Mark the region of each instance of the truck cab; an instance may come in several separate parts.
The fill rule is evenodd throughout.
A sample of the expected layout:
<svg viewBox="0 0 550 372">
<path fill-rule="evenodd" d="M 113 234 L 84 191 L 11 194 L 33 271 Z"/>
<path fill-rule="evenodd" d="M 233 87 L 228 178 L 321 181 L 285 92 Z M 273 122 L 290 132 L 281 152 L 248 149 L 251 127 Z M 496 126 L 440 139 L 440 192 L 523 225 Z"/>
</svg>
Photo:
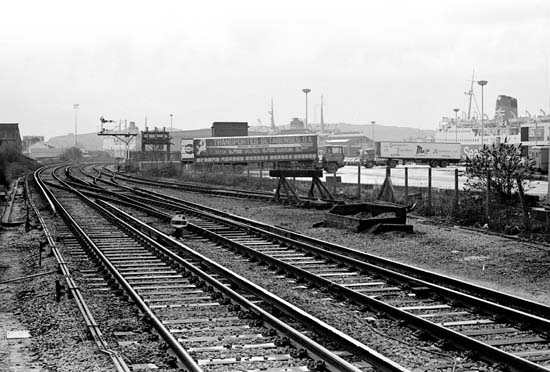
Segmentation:
<svg viewBox="0 0 550 372">
<path fill-rule="evenodd" d="M 366 168 L 371 168 L 375 166 L 381 165 L 385 166 L 388 165 L 394 169 L 397 165 L 397 161 L 393 160 L 389 160 L 385 158 L 379 158 L 374 148 L 368 148 L 360 150 L 360 161 L 362 165 Z"/>
<path fill-rule="evenodd" d="M 321 160 L 322 164 L 322 168 L 328 173 L 334 173 L 340 168 L 344 166 L 344 151 L 342 146 L 329 145 L 325 146 Z"/>
</svg>

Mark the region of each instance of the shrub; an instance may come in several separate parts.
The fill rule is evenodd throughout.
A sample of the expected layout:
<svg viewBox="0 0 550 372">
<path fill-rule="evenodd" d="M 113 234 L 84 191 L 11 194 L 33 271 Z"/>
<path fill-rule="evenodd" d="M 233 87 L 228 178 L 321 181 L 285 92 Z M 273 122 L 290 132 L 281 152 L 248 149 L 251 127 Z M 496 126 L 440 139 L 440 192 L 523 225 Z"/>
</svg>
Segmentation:
<svg viewBox="0 0 550 372">
<path fill-rule="evenodd" d="M 502 221 L 512 217 L 510 213 L 516 200 L 515 194 L 519 196 L 523 212 L 523 223 L 526 229 L 530 231 L 530 222 L 528 206 L 525 196 L 525 190 L 529 189 L 529 181 L 534 173 L 534 161 L 523 155 L 524 147 L 520 144 L 519 146 L 505 142 L 498 145 L 485 146 L 480 150 L 479 155 L 467 159 L 466 169 L 465 173 L 468 178 L 464 189 L 476 192 L 485 192 L 488 185 L 492 194 L 490 210 L 498 209 L 498 213 L 489 222 L 493 225 L 502 225 Z"/>
<path fill-rule="evenodd" d="M 83 157 L 82 151 L 79 148 L 75 147 L 71 147 L 63 152 L 60 156 L 60 160 L 68 162 L 77 162 L 82 161 Z"/>
</svg>

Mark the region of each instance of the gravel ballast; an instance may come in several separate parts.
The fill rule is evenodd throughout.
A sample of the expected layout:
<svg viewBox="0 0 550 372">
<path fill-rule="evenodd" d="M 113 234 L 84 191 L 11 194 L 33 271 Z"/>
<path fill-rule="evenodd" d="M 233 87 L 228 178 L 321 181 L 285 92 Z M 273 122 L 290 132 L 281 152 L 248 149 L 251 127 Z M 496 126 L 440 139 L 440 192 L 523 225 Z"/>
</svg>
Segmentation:
<svg viewBox="0 0 550 372">
<path fill-rule="evenodd" d="M 163 192 L 194 202 L 203 204 L 235 214 L 275 225 L 327 241 L 447 275 L 535 301 L 550 305 L 550 248 L 546 246 L 454 227 L 435 224 L 422 218 L 408 218 L 408 223 L 413 225 L 414 233 L 388 232 L 377 235 L 365 233 L 356 233 L 346 230 L 322 227 L 312 227 L 316 223 L 323 221 L 325 211 L 310 209 L 302 209 L 275 204 L 268 204 L 256 201 L 202 195 L 191 193 L 181 193 L 163 190 Z"/>
</svg>

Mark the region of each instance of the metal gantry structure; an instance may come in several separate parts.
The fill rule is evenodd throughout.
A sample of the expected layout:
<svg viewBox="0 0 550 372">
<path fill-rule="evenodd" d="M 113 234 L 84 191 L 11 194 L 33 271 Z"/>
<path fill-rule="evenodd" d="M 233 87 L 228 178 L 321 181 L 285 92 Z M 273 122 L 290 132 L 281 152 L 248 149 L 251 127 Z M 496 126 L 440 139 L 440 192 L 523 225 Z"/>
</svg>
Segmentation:
<svg viewBox="0 0 550 372">
<path fill-rule="evenodd" d="M 136 132 L 131 132 L 126 127 L 125 130 L 121 130 L 119 125 L 119 129 L 110 129 L 106 127 L 106 124 L 115 123 L 115 121 L 106 119 L 102 116 L 100 118 L 101 128 L 98 134 L 100 136 L 109 136 L 113 137 L 117 139 L 125 144 L 125 159 L 129 159 L 129 147 L 131 142 L 137 137 L 138 133 Z"/>
</svg>

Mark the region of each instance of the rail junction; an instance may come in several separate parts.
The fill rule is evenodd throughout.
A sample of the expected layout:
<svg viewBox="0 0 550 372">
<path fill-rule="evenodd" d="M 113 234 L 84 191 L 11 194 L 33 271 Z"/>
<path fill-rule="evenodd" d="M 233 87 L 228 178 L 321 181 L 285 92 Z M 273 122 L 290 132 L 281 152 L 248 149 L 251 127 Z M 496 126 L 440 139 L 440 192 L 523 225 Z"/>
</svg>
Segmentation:
<svg viewBox="0 0 550 372">
<path fill-rule="evenodd" d="M 162 339 L 179 367 L 189 371 L 248 370 L 291 371 L 548 371 L 550 364 L 550 310 L 547 306 L 303 235 L 187 201 L 183 195 L 188 192 L 206 192 L 227 197 L 243 196 L 272 202 L 272 195 L 165 182 L 122 175 L 103 165 L 42 167 L 24 187 L 33 198 L 33 211 L 38 217 L 74 298 L 82 301 L 79 306 L 99 347 L 110 356 L 119 371 L 128 368 L 120 356 L 124 349 L 112 350 L 105 342 L 69 272 L 78 269 L 87 287 L 99 293 L 112 293 L 138 309 L 145 324 Z M 399 361 L 378 351 L 387 348 L 361 337 L 361 332 L 346 332 L 286 299 L 283 292 L 268 289 L 254 280 L 254 275 L 268 276 L 276 288 L 289 288 L 342 313 L 333 313 L 334 318 L 352 315 L 369 331 L 376 334 L 376 340 L 401 349 Z M 187 223 L 182 236 L 175 237 L 170 222 L 175 212 L 186 214 Z M 45 212 L 57 220 L 54 234 L 42 216 Z M 37 207 L 34 203 L 48 206 L 49 213 Z"/>
</svg>

